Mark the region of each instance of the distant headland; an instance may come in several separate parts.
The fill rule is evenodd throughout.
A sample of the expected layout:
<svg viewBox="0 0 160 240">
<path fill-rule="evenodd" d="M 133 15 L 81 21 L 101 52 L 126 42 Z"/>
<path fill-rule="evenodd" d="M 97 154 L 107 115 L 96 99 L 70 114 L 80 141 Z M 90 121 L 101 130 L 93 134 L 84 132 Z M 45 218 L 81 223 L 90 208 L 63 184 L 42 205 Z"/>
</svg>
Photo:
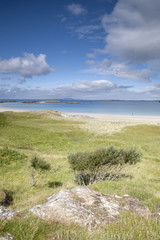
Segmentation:
<svg viewBox="0 0 160 240">
<path fill-rule="evenodd" d="M 5 101 L 0 101 L 0 103 L 6 103 L 9 102 L 7 103 L 16 102 L 16 100 L 3 100 Z"/>
</svg>

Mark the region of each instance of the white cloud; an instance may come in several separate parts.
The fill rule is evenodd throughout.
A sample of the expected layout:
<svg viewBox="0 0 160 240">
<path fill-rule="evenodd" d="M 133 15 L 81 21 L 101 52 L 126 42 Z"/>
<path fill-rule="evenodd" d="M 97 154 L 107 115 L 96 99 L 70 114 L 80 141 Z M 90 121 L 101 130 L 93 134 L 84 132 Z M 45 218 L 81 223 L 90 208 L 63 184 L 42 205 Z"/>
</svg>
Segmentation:
<svg viewBox="0 0 160 240">
<path fill-rule="evenodd" d="M 160 0 L 119 0 L 115 7 L 113 11 L 110 15 L 106 14 L 102 19 L 102 24 L 107 34 L 106 39 L 106 45 L 105 52 L 115 56 L 122 60 L 133 62 L 141 62 L 153 60 L 160 59 L 160 29 L 159 25 L 160 21 Z"/>
<path fill-rule="evenodd" d="M 106 80 L 97 80 L 93 81 L 83 81 L 71 84 L 60 86 L 56 88 L 43 88 L 45 89 L 39 88 L 20 88 L 16 87 L 9 89 L 5 88 L 5 86 L 1 86 L 4 87 L 0 89 L 0 94 L 1 98 L 29 98 L 34 99 L 32 98 L 38 99 L 43 97 L 45 99 L 64 98 L 87 99 L 112 99 L 129 100 L 133 99 L 134 100 L 143 100 L 156 99 L 160 99 L 160 84 L 158 84 L 146 87 L 136 92 L 132 90 L 132 86 L 124 86 L 118 85 Z"/>
<path fill-rule="evenodd" d="M 61 23 L 65 22 L 67 19 L 66 17 L 62 17 L 61 19 Z"/>
<path fill-rule="evenodd" d="M 25 77 L 20 77 L 18 80 L 21 82 L 19 83 L 24 83 L 25 81 Z"/>
<path fill-rule="evenodd" d="M 2 87 L 6 87 L 4 88 L 11 86 L 8 84 L 0 84 L 1 89 Z"/>
<path fill-rule="evenodd" d="M 68 4 L 67 8 L 70 13 L 76 16 L 83 15 L 81 14 L 86 14 L 87 12 L 87 11 L 81 4 L 77 4 L 73 3 L 69 5 Z"/>
<path fill-rule="evenodd" d="M 61 24 L 62 23 L 63 23 L 67 21 L 67 18 L 62 14 L 60 14 L 56 16 L 60 19 Z"/>
<path fill-rule="evenodd" d="M 94 81 L 83 81 L 76 83 L 71 84 L 58 87 L 54 90 L 56 95 L 58 96 L 67 97 L 78 98 L 85 98 L 85 99 L 89 98 L 93 98 L 102 94 L 105 94 L 115 88 L 119 88 L 116 85 L 109 81 L 105 80 L 96 80 Z"/>
<path fill-rule="evenodd" d="M 105 59 L 100 63 L 89 68 L 85 72 L 100 74 L 105 76 L 112 75 L 120 78 L 123 80 L 135 80 L 143 82 L 150 82 L 154 78 L 160 75 L 160 30 L 159 26 L 160 20 L 160 0 L 118 0 L 111 14 L 105 14 L 102 18 L 102 25 L 105 30 L 106 34 L 105 41 L 105 49 L 93 49 L 93 53 L 88 54 L 87 57 L 95 57 L 100 54 L 107 54 L 111 60 Z"/>
<path fill-rule="evenodd" d="M 90 38 L 92 37 L 90 36 L 102 27 L 99 25 L 85 25 L 87 26 L 82 26 L 78 28 L 75 29 L 75 31 L 78 35 L 78 38 L 81 39 L 85 37 Z M 97 38 L 99 39 L 103 38 L 101 36 L 94 34 L 96 35 L 92 36 L 93 37 L 91 38 L 96 40 Z"/>
<path fill-rule="evenodd" d="M 86 65 L 90 65 L 91 66 L 96 64 L 96 61 L 92 60 L 87 60 L 85 63 Z"/>
<path fill-rule="evenodd" d="M 34 88 L 36 89 L 22 88 L 12 88 L 8 93 L 8 89 L 4 89 L 0 90 L 0 93 L 1 97 L 6 98 L 13 98 L 18 96 L 20 98 L 41 98 L 43 95 L 43 98 L 71 98 L 90 99 L 105 98 L 110 97 L 115 98 L 119 95 L 122 94 L 122 96 L 124 96 L 123 92 L 128 90 L 131 87 L 125 86 L 118 86 L 115 84 L 109 81 L 105 80 L 96 80 L 91 82 L 87 81 L 83 81 L 76 83 L 60 86 L 56 88 L 45 89 L 39 88 L 41 89 Z"/>
<path fill-rule="evenodd" d="M 6 77 L 1 77 L 0 79 L 5 81 L 8 80 L 6 81 L 11 80 L 11 77 L 9 76 L 4 76 Z"/>
<path fill-rule="evenodd" d="M 46 60 L 46 55 L 42 54 L 40 54 L 36 57 L 34 54 L 26 53 L 25 52 L 24 57 L 21 57 L 11 58 L 7 60 L 0 60 L 0 73 L 3 74 L 18 74 L 20 75 L 20 79 L 24 81 L 26 77 L 27 78 L 31 78 L 33 76 L 38 76 L 45 75 L 51 72 L 55 71 L 55 69 L 50 67 L 47 63 Z"/>
<path fill-rule="evenodd" d="M 95 66 L 93 66 L 83 71 L 84 72 L 94 73 L 102 75 L 113 75 L 117 77 L 121 78 L 125 80 L 135 80 L 143 82 L 150 82 L 150 71 L 147 69 L 146 68 L 138 70 L 134 69 L 130 66 L 124 63 L 112 62 L 111 60 L 105 59 L 104 60 Z"/>
<path fill-rule="evenodd" d="M 160 99 L 160 84 L 154 84 L 156 85 L 148 86 L 144 87 L 140 92 L 142 93 L 140 94 L 148 94 L 152 95 L 153 98 Z"/>
<path fill-rule="evenodd" d="M 93 53 L 89 53 L 85 55 L 89 58 L 95 58 L 95 54 Z"/>
</svg>

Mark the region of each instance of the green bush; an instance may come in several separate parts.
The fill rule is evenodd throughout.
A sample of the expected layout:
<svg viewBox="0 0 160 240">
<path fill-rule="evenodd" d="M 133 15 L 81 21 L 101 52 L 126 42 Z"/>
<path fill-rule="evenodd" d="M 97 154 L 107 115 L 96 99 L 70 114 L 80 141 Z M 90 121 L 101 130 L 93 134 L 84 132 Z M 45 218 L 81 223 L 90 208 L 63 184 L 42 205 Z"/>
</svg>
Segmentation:
<svg viewBox="0 0 160 240">
<path fill-rule="evenodd" d="M 47 171 L 51 170 L 51 165 L 48 163 L 43 159 L 37 156 L 33 156 L 31 159 L 31 163 L 30 167 L 31 169 L 30 173 L 32 180 L 32 186 L 36 186 L 37 182 L 37 177 L 38 177 L 42 174 L 43 174 Z"/>
<path fill-rule="evenodd" d="M 96 176 L 95 174 L 90 172 L 90 173 L 83 171 L 79 172 L 76 174 L 76 182 L 80 185 L 89 185 L 90 183 L 94 183 L 96 180 Z"/>
<path fill-rule="evenodd" d="M 25 159 L 27 156 L 18 152 L 18 151 L 13 150 L 6 147 L 7 148 L 4 148 L 0 149 L 0 166 L 4 165 L 8 165 L 14 162 L 19 162 Z"/>
<path fill-rule="evenodd" d="M 123 167 L 127 164 L 136 164 L 139 160 L 140 162 L 141 155 L 140 153 L 136 151 L 137 150 L 133 148 L 125 150 L 123 149 L 117 149 L 113 147 L 110 147 L 106 149 L 102 148 L 96 150 L 92 152 L 79 152 L 74 154 L 70 154 L 68 157 L 69 163 L 70 163 L 72 168 L 76 173 L 76 179 L 79 185 L 87 185 L 91 183 L 95 182 L 99 180 L 110 179 L 118 178 L 119 174 Z"/>
<path fill-rule="evenodd" d="M 141 155 L 140 153 L 135 150 L 137 149 L 127 149 L 129 150 L 125 150 L 123 153 L 124 162 L 125 164 L 128 163 L 132 165 L 133 164 L 135 164 L 140 161 Z"/>
<path fill-rule="evenodd" d="M 9 206 L 13 204 L 13 198 L 14 192 L 12 190 L 4 189 L 3 190 L 3 197 L 1 202 L 0 203 L 1 205 L 5 206 Z"/>
<path fill-rule="evenodd" d="M 37 157 L 38 156 L 33 156 L 31 160 L 31 167 L 33 167 L 35 169 L 40 169 L 44 171 L 49 170 L 51 169 L 51 165 L 41 158 Z"/>
</svg>

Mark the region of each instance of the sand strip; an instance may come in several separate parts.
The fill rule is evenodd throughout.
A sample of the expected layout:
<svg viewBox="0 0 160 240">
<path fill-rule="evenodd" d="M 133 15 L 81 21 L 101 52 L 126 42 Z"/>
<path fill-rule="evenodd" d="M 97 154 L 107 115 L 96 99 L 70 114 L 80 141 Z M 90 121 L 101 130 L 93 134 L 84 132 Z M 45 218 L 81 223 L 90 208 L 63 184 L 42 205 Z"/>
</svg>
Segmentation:
<svg viewBox="0 0 160 240">
<path fill-rule="evenodd" d="M 81 118 L 88 118 L 100 120 L 112 122 L 130 122 L 147 123 L 152 123 L 156 124 L 160 123 L 160 116 L 145 116 L 127 115 L 118 115 L 106 114 L 102 114 L 84 113 L 64 113 L 62 114 L 66 117 Z"/>
<path fill-rule="evenodd" d="M 6 108 L 0 107 L 0 112 L 12 111 L 13 112 L 29 112 L 33 110 L 20 109 Z"/>
<path fill-rule="evenodd" d="M 118 115 L 106 114 L 80 113 L 63 112 L 62 115 L 62 116 L 70 118 L 76 118 L 91 119 L 107 121 L 112 122 L 134 122 L 138 123 L 155 124 L 160 124 L 160 116 L 145 116 L 127 115 Z M 10 111 L 15 112 L 33 112 L 34 110 L 19 109 L 7 108 L 0 107 L 0 112 Z"/>
</svg>

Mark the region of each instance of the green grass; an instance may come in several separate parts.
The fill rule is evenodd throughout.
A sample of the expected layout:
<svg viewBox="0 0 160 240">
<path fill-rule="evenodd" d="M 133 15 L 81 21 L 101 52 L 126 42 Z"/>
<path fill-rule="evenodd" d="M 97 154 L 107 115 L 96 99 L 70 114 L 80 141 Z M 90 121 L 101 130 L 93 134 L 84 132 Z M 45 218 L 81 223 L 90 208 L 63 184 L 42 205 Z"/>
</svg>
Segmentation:
<svg viewBox="0 0 160 240">
<path fill-rule="evenodd" d="M 154 211 L 158 211 L 157 209 L 160 202 L 160 176 L 159 172 L 160 160 L 160 150 L 159 146 L 160 140 L 160 126 L 150 125 L 141 125 L 126 127 L 120 132 L 115 133 L 111 135 L 103 134 L 98 134 L 84 130 L 85 120 L 81 121 L 67 120 L 57 115 L 48 118 L 48 111 L 41 113 L 11 113 L 13 112 L 0 113 L 0 150 L 6 147 L 21 154 L 25 154 L 27 157 L 21 161 L 11 161 L 10 164 L 1 166 L 0 171 L 0 200 L 2 197 L 3 189 L 14 191 L 13 198 L 13 204 L 11 207 L 24 211 L 35 205 L 45 202 L 48 197 L 63 189 L 71 188 L 76 186 L 74 172 L 71 168 L 67 159 L 68 154 L 75 153 L 79 151 L 93 151 L 99 148 L 105 148 L 112 146 L 119 148 L 135 148 L 143 154 L 142 160 L 134 166 L 124 168 L 124 172 L 128 177 L 119 179 L 115 181 L 101 181 L 89 186 L 92 188 L 103 193 L 120 195 L 129 194 L 140 198 L 144 204 Z M 156 240 L 160 239 L 159 224 L 156 219 L 147 219 L 134 215 L 124 213 L 121 216 L 119 222 L 112 224 L 100 229 L 95 229 L 90 232 L 76 226 L 68 226 L 57 223 L 49 223 L 32 217 L 26 218 L 19 216 L 13 221 L 0 221 L 0 235 L 8 231 L 15 236 L 15 239 L 37 239 L 51 239 L 55 236 L 56 239 L 79 239 L 94 239 L 112 239 L 117 234 L 120 239 L 147 240 Z M 46 175 L 39 179 L 36 187 L 32 187 L 32 182 L 29 170 L 30 160 L 35 154 L 51 164 L 51 170 Z"/>
<path fill-rule="evenodd" d="M 91 231 L 86 231 L 86 229 L 72 224 L 70 226 L 55 222 L 46 222 L 42 220 L 32 216 L 25 217 L 23 216 L 18 216 L 15 220 L 9 221 L 1 221 L 0 230 L 0 234 L 5 236 L 5 233 L 10 233 L 14 236 L 16 240 L 45 240 L 43 239 L 52 240 L 54 239 L 59 240 L 103 240 L 107 239 L 112 240 L 143 240 L 141 239 L 150 240 L 159 240 L 160 230 L 158 220 L 150 218 L 149 219 L 145 219 L 136 215 L 126 213 L 122 213 L 120 217 L 118 222 L 101 228 L 96 228 Z"/>
<path fill-rule="evenodd" d="M 19 162 L 24 160 L 27 157 L 23 154 L 21 154 L 17 151 L 10 149 L 8 149 L 7 147 L 5 148 L 0 149 L 0 166 L 2 167 L 4 165 L 10 165 L 12 162 L 17 163 L 17 161 Z"/>
</svg>

